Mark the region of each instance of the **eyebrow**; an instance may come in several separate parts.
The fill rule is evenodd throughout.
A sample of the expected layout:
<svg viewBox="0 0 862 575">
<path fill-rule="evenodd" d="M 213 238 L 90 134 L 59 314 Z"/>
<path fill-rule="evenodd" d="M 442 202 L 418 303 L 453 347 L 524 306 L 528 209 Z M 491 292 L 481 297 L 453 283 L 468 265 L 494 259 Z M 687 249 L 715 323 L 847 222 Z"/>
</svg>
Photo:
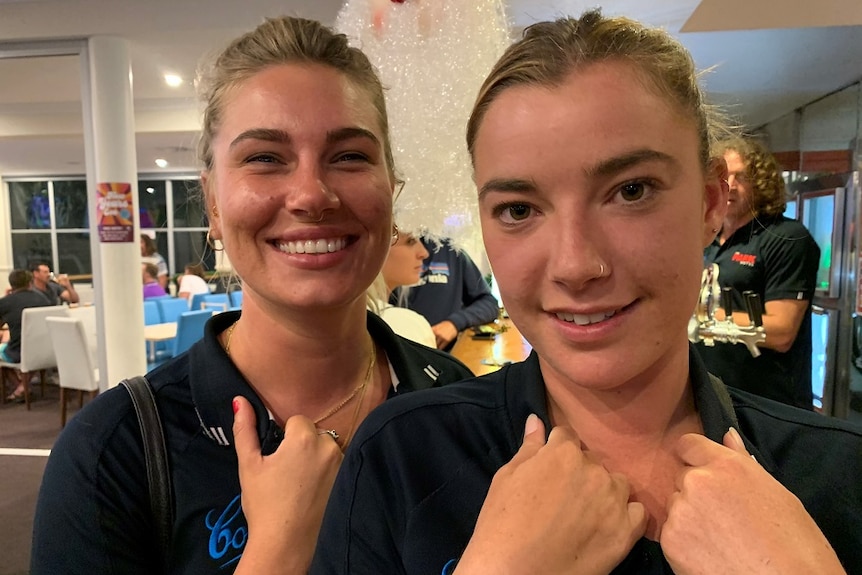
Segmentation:
<svg viewBox="0 0 862 575">
<path fill-rule="evenodd" d="M 231 150 L 244 141 L 249 140 L 258 140 L 283 144 L 289 143 L 293 140 L 287 131 L 277 129 L 259 128 L 254 128 L 240 133 L 230 144 Z M 379 139 L 370 131 L 363 128 L 353 127 L 346 127 L 331 131 L 326 133 L 326 143 L 329 145 L 355 138 L 363 138 L 371 140 L 378 146 L 380 145 Z"/>
<path fill-rule="evenodd" d="M 672 156 L 663 152 L 646 148 L 632 151 L 600 162 L 584 170 L 587 176 L 594 177 L 608 177 L 645 162 L 656 161 L 678 166 L 679 162 Z M 537 187 L 533 179 L 528 180 L 513 178 L 497 178 L 490 180 L 480 187 L 478 195 L 480 200 L 486 193 L 493 191 L 501 192 L 526 193 L 535 191 Z"/>
<path fill-rule="evenodd" d="M 527 180 L 511 178 L 496 178 L 488 181 L 479 188 L 478 194 L 479 200 L 487 193 L 491 191 L 521 193 L 535 191 L 536 187 L 534 180 Z"/>
<path fill-rule="evenodd" d="M 585 170 L 586 176 L 599 177 L 604 177 L 611 176 L 642 163 L 654 161 L 678 165 L 678 161 L 671 155 L 652 149 L 645 148 L 631 151 L 621 155 L 604 160 Z"/>
</svg>

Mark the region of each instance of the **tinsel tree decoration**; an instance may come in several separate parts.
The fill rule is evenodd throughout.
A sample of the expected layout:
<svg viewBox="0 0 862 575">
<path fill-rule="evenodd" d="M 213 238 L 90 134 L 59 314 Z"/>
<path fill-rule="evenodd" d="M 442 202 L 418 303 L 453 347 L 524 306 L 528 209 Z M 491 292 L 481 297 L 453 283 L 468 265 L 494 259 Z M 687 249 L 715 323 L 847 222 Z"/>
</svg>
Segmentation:
<svg viewBox="0 0 862 575">
<path fill-rule="evenodd" d="M 457 246 L 473 254 L 482 251 L 475 187 L 465 141 L 466 124 L 481 83 L 510 41 L 509 28 L 501 0 L 347 0 L 336 19 L 336 29 L 350 37 L 351 44 L 363 50 L 377 69 L 385 88 L 396 172 L 406 183 L 395 205 L 396 221 L 402 230 L 424 234 L 436 239 L 447 237 Z"/>
</svg>

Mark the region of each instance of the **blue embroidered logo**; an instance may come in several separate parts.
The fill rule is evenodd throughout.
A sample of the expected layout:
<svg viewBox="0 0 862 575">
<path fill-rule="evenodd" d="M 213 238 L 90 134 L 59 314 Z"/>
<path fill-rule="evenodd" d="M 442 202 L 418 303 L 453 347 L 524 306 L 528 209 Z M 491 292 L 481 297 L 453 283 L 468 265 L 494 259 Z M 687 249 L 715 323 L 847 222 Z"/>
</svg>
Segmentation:
<svg viewBox="0 0 862 575">
<path fill-rule="evenodd" d="M 451 575 L 454 571 L 458 563 L 458 559 L 452 559 L 445 564 L 441 572 L 441 575 Z"/>
<path fill-rule="evenodd" d="M 237 495 L 217 517 L 215 508 L 208 512 L 206 518 L 206 525 L 211 533 L 209 540 L 208 549 L 210 556 L 216 560 L 228 559 L 219 568 L 224 568 L 238 561 L 242 557 L 242 553 L 248 537 L 247 528 L 241 506 L 241 496 Z"/>
</svg>

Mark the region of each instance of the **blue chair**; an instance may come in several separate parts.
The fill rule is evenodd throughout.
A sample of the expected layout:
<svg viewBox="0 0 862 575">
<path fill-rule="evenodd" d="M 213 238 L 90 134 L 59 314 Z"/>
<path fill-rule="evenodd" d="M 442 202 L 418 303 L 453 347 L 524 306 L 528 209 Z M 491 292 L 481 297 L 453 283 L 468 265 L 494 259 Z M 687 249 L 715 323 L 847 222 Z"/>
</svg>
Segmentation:
<svg viewBox="0 0 862 575">
<path fill-rule="evenodd" d="M 243 300 L 243 292 L 240 290 L 236 290 L 229 293 L 233 309 L 234 308 L 241 308 Z"/>
<path fill-rule="evenodd" d="M 143 301 L 144 311 L 144 319 L 145 325 L 150 325 L 163 323 L 163 321 L 160 308 L 155 299 L 148 299 Z M 168 349 L 168 342 L 155 342 L 155 351 L 158 358 L 159 355 L 164 356 Z M 149 354 L 149 347 L 147 352 Z"/>
<path fill-rule="evenodd" d="M 194 343 L 203 338 L 206 323 L 212 316 L 211 311 L 205 310 L 198 311 L 187 311 L 182 313 L 179 317 L 177 324 L 177 335 L 174 341 L 172 356 L 175 357 L 188 350 Z"/>
<path fill-rule="evenodd" d="M 195 294 L 192 296 L 189 308 L 190 311 L 197 311 L 201 309 L 201 304 L 205 295 L 210 295 L 205 293 L 201 293 L 199 294 Z"/>
<path fill-rule="evenodd" d="M 218 294 L 205 294 L 202 299 L 201 308 L 209 310 L 211 314 L 213 311 L 218 312 L 226 311 L 232 306 L 227 293 L 220 293 Z"/>
<path fill-rule="evenodd" d="M 177 322 L 180 314 L 189 311 L 189 305 L 187 300 L 180 298 L 160 298 L 155 300 L 161 312 L 162 321 L 166 323 L 171 322 Z"/>
<path fill-rule="evenodd" d="M 155 300 L 149 299 L 143 301 L 144 309 L 144 317 L 145 325 L 150 325 L 162 323 L 161 313 L 158 305 Z"/>
</svg>

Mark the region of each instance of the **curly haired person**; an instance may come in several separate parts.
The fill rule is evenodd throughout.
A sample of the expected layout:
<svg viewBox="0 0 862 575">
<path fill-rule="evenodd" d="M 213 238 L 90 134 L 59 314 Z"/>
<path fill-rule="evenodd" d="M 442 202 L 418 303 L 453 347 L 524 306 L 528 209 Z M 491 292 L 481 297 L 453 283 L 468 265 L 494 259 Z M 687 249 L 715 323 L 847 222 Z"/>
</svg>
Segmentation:
<svg viewBox="0 0 862 575">
<path fill-rule="evenodd" d="M 756 358 L 742 345 L 718 344 L 711 348 L 699 343 L 698 348 L 710 372 L 720 377 L 727 385 L 805 409 L 813 409 L 811 373 L 812 349 L 811 308 L 821 250 L 801 222 L 783 217 L 786 201 L 784 181 L 775 158 L 760 142 L 752 139 L 736 138 L 719 142 L 715 148 L 715 155 L 724 157 L 728 167 L 729 198 L 727 211 L 720 234 L 704 251 L 706 265 L 714 263 L 719 266 L 719 285 L 733 289 L 734 321 L 742 326 L 750 324 L 741 292 L 753 290 L 764 304 L 763 323 L 767 339 L 758 345 L 762 354 Z"/>
</svg>

